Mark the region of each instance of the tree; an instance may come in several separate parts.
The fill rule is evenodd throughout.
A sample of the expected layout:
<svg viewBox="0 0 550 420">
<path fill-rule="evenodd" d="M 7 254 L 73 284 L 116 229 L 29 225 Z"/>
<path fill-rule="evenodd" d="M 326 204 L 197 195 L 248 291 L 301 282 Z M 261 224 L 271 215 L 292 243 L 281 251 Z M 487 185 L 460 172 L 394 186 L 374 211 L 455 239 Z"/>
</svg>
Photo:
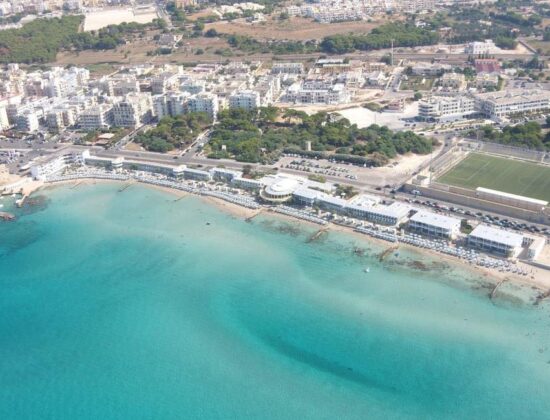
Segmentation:
<svg viewBox="0 0 550 420">
<path fill-rule="evenodd" d="M 418 100 L 422 99 L 423 95 L 419 92 L 415 92 L 413 97 L 414 101 L 420 101 Z"/>
<path fill-rule="evenodd" d="M 204 35 L 206 36 L 204 37 L 209 37 L 211 38 L 219 36 L 218 32 L 213 28 L 211 28 L 207 30 Z"/>
</svg>

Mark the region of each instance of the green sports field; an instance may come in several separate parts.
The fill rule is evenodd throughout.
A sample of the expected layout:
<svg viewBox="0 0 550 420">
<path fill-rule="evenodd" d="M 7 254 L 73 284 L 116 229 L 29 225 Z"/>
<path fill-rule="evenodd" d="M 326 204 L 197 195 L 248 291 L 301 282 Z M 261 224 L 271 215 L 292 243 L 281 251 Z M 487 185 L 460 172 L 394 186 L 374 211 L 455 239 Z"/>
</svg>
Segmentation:
<svg viewBox="0 0 550 420">
<path fill-rule="evenodd" d="M 531 163 L 475 153 L 471 153 L 467 157 L 436 180 L 441 183 L 471 189 L 483 187 L 518 195 L 550 201 L 550 167 Z"/>
</svg>

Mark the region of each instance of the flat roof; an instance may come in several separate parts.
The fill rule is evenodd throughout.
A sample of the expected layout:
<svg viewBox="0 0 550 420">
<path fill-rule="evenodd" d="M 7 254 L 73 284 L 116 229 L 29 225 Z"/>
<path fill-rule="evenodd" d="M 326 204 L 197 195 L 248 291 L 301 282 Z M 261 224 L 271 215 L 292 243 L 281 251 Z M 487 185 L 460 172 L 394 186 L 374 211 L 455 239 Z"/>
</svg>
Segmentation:
<svg viewBox="0 0 550 420">
<path fill-rule="evenodd" d="M 485 225 L 480 224 L 471 232 L 469 236 L 478 238 L 506 245 L 513 248 L 521 247 L 523 243 L 523 236 L 519 234 Z"/>
<path fill-rule="evenodd" d="M 320 192 L 309 188 L 304 188 L 303 187 L 296 189 L 293 193 L 294 195 L 305 198 L 312 199 L 316 199 L 320 197 L 323 193 Z"/>
<path fill-rule="evenodd" d="M 489 189 L 481 187 L 477 187 L 475 191 L 498 195 L 519 201 L 523 201 L 544 206 L 548 205 L 547 201 L 536 199 L 528 197 L 512 194 L 496 190 Z"/>
<path fill-rule="evenodd" d="M 197 174 L 206 175 L 210 176 L 210 173 L 207 171 L 190 168 L 186 167 L 185 169 L 184 167 L 184 172 L 192 173 Z"/>
<path fill-rule="evenodd" d="M 234 182 L 238 182 L 249 183 L 259 185 L 263 185 L 263 182 L 259 180 L 250 178 L 239 177 L 235 177 L 233 180 Z"/>
<path fill-rule="evenodd" d="M 347 203 L 347 201 L 341 198 L 324 194 L 317 197 L 318 201 L 329 204 L 341 207 L 346 207 Z"/>
<path fill-rule="evenodd" d="M 350 204 L 354 205 L 355 206 L 360 206 L 367 207 L 372 206 L 380 202 L 380 198 L 381 197 L 368 194 L 361 193 L 351 199 Z"/>
<path fill-rule="evenodd" d="M 373 215 L 396 218 L 398 220 L 408 215 L 409 212 L 412 208 L 408 205 L 399 202 L 395 202 L 389 205 L 383 205 L 363 206 L 352 204 L 346 206 L 347 209 L 352 209 L 369 213 Z"/>
<path fill-rule="evenodd" d="M 460 225 L 460 219 L 431 212 L 423 210 L 420 210 L 409 219 L 415 222 L 421 223 L 440 228 L 452 230 L 454 228 L 458 225 Z"/>
</svg>

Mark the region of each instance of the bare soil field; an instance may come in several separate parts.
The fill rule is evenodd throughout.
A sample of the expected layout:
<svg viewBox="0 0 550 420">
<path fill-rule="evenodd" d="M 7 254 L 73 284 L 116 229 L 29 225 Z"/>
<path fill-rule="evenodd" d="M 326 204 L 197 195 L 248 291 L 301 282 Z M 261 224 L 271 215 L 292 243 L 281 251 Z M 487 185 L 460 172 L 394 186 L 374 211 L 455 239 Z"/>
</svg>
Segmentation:
<svg viewBox="0 0 550 420">
<path fill-rule="evenodd" d="M 203 18 L 214 15 L 214 9 L 212 8 L 206 8 L 204 9 L 190 14 L 186 14 L 186 18 L 191 21 L 194 21 L 200 18 Z"/>
<path fill-rule="evenodd" d="M 180 47 L 171 54 L 167 55 L 159 55 L 153 56 L 147 55 L 148 52 L 156 50 L 159 46 L 152 38 L 152 36 L 147 36 L 142 39 L 138 39 L 121 46 L 113 50 L 96 51 L 90 50 L 79 52 L 62 52 L 57 55 L 56 65 L 82 65 L 86 66 L 102 64 L 136 64 L 148 62 L 160 63 L 177 62 L 218 61 L 225 60 L 225 57 L 218 55 L 216 51 L 228 49 L 227 43 L 224 39 L 216 38 L 197 38 L 184 40 L 184 45 Z M 197 54 L 197 50 L 202 50 L 204 54 Z"/>
<path fill-rule="evenodd" d="M 538 50 L 544 55 L 546 55 L 550 54 L 550 41 L 545 41 L 533 39 L 526 40 L 530 46 Z"/>
<path fill-rule="evenodd" d="M 294 40 L 298 41 L 311 40 L 319 40 L 326 36 L 337 34 L 358 33 L 367 33 L 374 28 L 386 22 L 386 20 L 381 19 L 370 22 L 365 21 L 343 22 L 327 24 L 321 24 L 305 18 L 296 17 L 285 20 L 281 20 L 269 17 L 266 22 L 258 23 L 249 23 L 241 19 L 230 22 L 216 22 L 205 25 L 206 30 L 213 28 L 220 33 L 246 35 L 253 37 L 259 40 L 267 40 L 271 39 L 282 40 Z"/>
</svg>

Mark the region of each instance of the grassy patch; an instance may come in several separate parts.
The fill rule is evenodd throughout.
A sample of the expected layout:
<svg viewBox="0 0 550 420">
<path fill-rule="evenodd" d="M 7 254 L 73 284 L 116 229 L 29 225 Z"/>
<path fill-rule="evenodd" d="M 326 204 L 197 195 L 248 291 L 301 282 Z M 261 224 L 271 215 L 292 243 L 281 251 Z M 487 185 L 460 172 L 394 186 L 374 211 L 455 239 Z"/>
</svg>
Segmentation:
<svg viewBox="0 0 550 420">
<path fill-rule="evenodd" d="M 550 201 L 550 167 L 537 164 L 480 154 L 472 153 L 454 167 L 439 178 L 437 182 L 469 189 L 482 187 L 528 197 Z"/>
</svg>

